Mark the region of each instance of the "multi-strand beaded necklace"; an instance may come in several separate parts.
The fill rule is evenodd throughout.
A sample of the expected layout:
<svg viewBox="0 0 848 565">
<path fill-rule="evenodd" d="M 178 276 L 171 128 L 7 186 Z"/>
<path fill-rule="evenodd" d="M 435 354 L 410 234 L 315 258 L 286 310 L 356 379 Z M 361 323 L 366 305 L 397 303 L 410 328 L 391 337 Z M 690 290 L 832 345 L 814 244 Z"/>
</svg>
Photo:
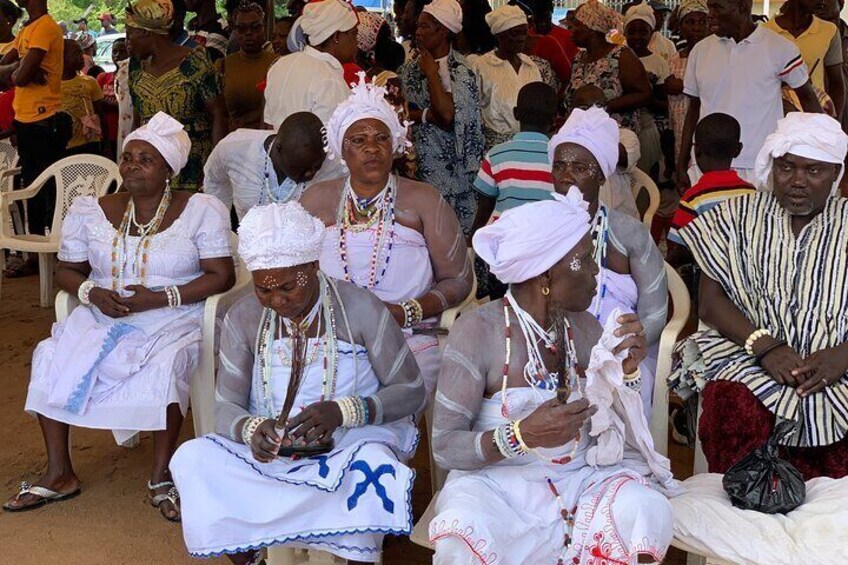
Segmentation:
<svg viewBox="0 0 848 565">
<path fill-rule="evenodd" d="M 594 248 L 594 258 L 599 269 L 600 285 L 599 283 L 600 291 L 595 302 L 594 314 L 596 319 L 600 320 L 600 312 L 602 303 L 606 295 L 607 291 L 606 269 L 607 265 L 607 251 L 609 236 L 609 214 L 604 205 L 599 203 L 598 210 L 592 222 L 592 236 Z"/>
<path fill-rule="evenodd" d="M 278 351 L 278 355 L 282 352 L 282 348 L 288 347 L 290 351 L 294 351 L 294 336 L 296 332 L 306 332 L 315 318 L 319 318 L 314 347 L 316 352 L 321 343 L 324 350 L 321 401 L 332 399 L 335 395 L 338 358 L 338 348 L 336 318 L 328 283 L 323 274 L 319 272 L 320 295 L 311 313 L 299 325 L 283 318 L 283 326 L 288 327 L 288 335 L 282 339 L 283 343 Z M 271 357 L 273 353 L 273 342 L 277 339 L 280 326 L 278 322 L 279 315 L 270 308 L 264 308 L 258 333 L 255 354 L 259 364 L 258 375 L 260 382 L 264 416 L 270 418 L 277 418 L 273 398 L 273 391 Z M 317 352 L 311 361 L 304 359 L 304 371 L 316 361 Z M 321 334 L 322 315 L 325 324 L 324 335 Z M 284 362 L 287 367 L 294 364 L 290 359 L 288 364 Z M 305 347 L 302 355 L 307 356 Z M 307 322 L 311 316 L 312 321 Z"/>
<path fill-rule="evenodd" d="M 394 240 L 394 233 L 396 221 L 394 209 L 397 189 L 396 177 L 392 175 L 384 189 L 377 195 L 370 199 L 357 198 L 348 178 L 344 188 L 337 221 L 339 229 L 339 248 L 344 276 L 344 280 L 362 286 L 353 279 L 349 266 L 347 243 L 347 232 L 360 233 L 375 227 L 374 245 L 371 257 L 367 284 L 364 288 L 372 291 L 385 276 L 390 261 Z M 381 255 L 385 247 L 385 256 L 379 277 L 377 273 Z M 365 219 L 364 223 L 357 217 Z"/>
<path fill-rule="evenodd" d="M 139 239 L 132 265 L 132 273 L 138 280 L 139 284 L 144 284 L 149 256 L 149 249 L 152 238 L 157 234 L 171 201 L 172 196 L 170 188 L 166 188 L 153 218 L 145 224 L 141 224 L 137 221 L 135 203 L 131 196 L 120 225 L 112 241 L 111 258 L 112 290 L 118 292 L 122 291 L 124 287 L 124 274 L 129 260 L 128 243 L 133 226 L 136 229 Z"/>
</svg>

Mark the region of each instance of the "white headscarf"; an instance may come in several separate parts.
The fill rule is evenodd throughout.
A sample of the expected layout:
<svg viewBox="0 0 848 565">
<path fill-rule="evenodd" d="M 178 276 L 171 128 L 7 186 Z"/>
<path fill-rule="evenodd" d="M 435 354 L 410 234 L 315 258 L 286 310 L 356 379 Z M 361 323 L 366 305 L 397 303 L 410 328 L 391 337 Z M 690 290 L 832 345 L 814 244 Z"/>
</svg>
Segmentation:
<svg viewBox="0 0 848 565">
<path fill-rule="evenodd" d="M 560 129 L 549 142 L 549 156 L 552 163 L 556 148 L 563 143 L 570 142 L 581 146 L 588 150 L 597 160 L 602 172 L 607 180 L 615 172 L 619 155 L 619 125 L 602 109 L 593 107 L 586 110 L 574 109 L 568 119 Z"/>
<path fill-rule="evenodd" d="M 535 202 L 510 209 L 495 222 L 478 230 L 473 237 L 473 247 L 478 256 L 489 265 L 491 273 L 505 284 L 524 282 L 544 273 L 569 253 L 590 230 L 590 216 L 588 212 L 588 206 L 578 188 L 572 187 L 566 196 L 553 193 L 553 200 Z"/>
<path fill-rule="evenodd" d="M 797 112 L 791 112 L 778 121 L 777 130 L 767 137 L 756 159 L 755 166 L 756 179 L 759 187 L 768 190 L 772 189 L 770 177 L 774 158 L 781 157 L 789 153 L 801 157 L 834 164 L 843 164 L 848 148 L 848 137 L 843 131 L 839 122 L 824 114 Z M 843 166 L 834 184 L 832 194 L 836 194 L 844 171 Z"/>
<path fill-rule="evenodd" d="M 307 37 L 310 45 L 317 46 L 323 43 L 335 33 L 349 31 L 357 25 L 358 17 L 352 5 L 342 0 L 322 0 L 324 1 L 308 3 L 304 8 L 302 15 L 298 20 L 304 33 Z"/>
<path fill-rule="evenodd" d="M 653 10 L 647 2 L 643 1 L 642 3 L 630 7 L 625 14 L 624 23 L 625 29 L 630 22 L 637 20 L 641 20 L 647 23 L 653 31 L 656 25 L 656 19 Z"/>
<path fill-rule="evenodd" d="M 423 8 L 423 12 L 432 16 L 453 33 L 459 33 L 462 29 L 462 22 L 463 18 L 462 9 L 459 3 L 455 0 L 434 0 Z"/>
<path fill-rule="evenodd" d="M 385 99 L 386 89 L 366 82 L 364 72 L 359 72 L 359 84 L 352 86 L 351 94 L 346 100 L 339 104 L 326 124 L 328 158 L 343 160 L 342 155 L 344 137 L 347 130 L 352 124 L 360 120 L 370 118 L 378 120 L 385 124 L 389 129 L 392 140 L 392 149 L 395 154 L 410 145 L 407 139 L 408 124 L 400 121 L 396 109 Z"/>
<path fill-rule="evenodd" d="M 175 176 L 180 172 L 187 162 L 191 147 L 191 141 L 184 129 L 183 124 L 160 110 L 148 122 L 125 137 L 122 148 L 124 150 L 129 142 L 135 140 L 145 141 L 155 147 L 170 167 Z"/>
<path fill-rule="evenodd" d="M 504 5 L 486 15 L 485 20 L 494 35 L 521 25 L 527 25 L 528 21 L 527 17 L 523 10 L 517 6 L 509 5 Z"/>
<path fill-rule="evenodd" d="M 708 14 L 708 8 L 705 0 L 684 0 L 679 4 L 678 13 L 678 21 L 682 22 L 684 17 L 692 13 L 701 13 Z"/>
<path fill-rule="evenodd" d="M 240 256 L 250 271 L 290 267 L 317 261 L 320 254 L 325 227 L 321 221 L 310 214 L 296 200 L 283 203 L 276 203 L 251 208 L 242 220 L 238 231 L 239 239 L 238 250 Z"/>
</svg>

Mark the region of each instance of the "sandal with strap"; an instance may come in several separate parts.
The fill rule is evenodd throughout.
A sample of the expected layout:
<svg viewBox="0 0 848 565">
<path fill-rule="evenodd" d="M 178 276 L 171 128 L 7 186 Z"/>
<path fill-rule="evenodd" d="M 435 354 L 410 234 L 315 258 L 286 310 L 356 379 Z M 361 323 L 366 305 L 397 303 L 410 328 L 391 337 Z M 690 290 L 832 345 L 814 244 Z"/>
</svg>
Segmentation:
<svg viewBox="0 0 848 565">
<path fill-rule="evenodd" d="M 148 481 L 147 486 L 149 490 L 154 491 L 161 488 L 170 487 L 167 493 L 154 495 L 149 497 L 150 504 L 159 509 L 161 515 L 167 520 L 173 522 L 180 522 L 181 519 L 179 515 L 173 518 L 166 515 L 161 508 L 161 504 L 166 501 L 170 502 L 177 512 L 181 511 L 178 502 L 180 497 L 178 491 L 175 486 L 173 481 L 165 481 L 154 484 Z"/>
<path fill-rule="evenodd" d="M 22 481 L 18 494 L 15 496 L 14 501 L 18 501 L 23 496 L 29 494 L 40 498 L 29 505 L 21 506 L 10 506 L 8 503 L 3 506 L 3 510 L 9 512 L 22 512 L 36 509 L 44 506 L 48 504 L 68 500 L 77 496 L 82 492 L 80 486 L 68 493 L 61 493 L 41 486 L 31 485 L 26 481 Z"/>
</svg>

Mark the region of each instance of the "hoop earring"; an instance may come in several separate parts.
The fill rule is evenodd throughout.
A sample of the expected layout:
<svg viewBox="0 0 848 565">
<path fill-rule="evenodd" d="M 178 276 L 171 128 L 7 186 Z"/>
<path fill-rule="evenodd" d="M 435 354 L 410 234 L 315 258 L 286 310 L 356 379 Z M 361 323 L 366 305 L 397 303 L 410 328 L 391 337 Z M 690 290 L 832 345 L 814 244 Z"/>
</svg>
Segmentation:
<svg viewBox="0 0 848 565">
<path fill-rule="evenodd" d="M 548 286 L 542 286 L 541 290 L 541 294 L 546 297 L 548 297 L 550 294 L 550 287 Z"/>
</svg>

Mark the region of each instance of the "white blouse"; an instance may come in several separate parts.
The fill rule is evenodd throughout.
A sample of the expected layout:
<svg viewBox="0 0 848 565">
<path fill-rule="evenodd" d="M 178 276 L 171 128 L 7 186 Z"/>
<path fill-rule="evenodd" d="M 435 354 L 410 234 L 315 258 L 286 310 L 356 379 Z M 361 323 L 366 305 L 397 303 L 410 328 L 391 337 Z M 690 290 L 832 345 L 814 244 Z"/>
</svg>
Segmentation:
<svg viewBox="0 0 848 565">
<path fill-rule="evenodd" d="M 537 82 L 542 80 L 538 67 L 530 58 L 523 54 L 519 54 L 521 65 L 517 73 L 510 62 L 499 58 L 493 51 L 480 56 L 467 58 L 471 67 L 477 73 L 480 92 L 480 102 L 483 121 L 487 128 L 501 134 L 514 134 L 519 132 L 519 124 L 514 115 L 514 109 L 517 104 L 518 93 L 522 87 L 531 82 Z"/>
</svg>

